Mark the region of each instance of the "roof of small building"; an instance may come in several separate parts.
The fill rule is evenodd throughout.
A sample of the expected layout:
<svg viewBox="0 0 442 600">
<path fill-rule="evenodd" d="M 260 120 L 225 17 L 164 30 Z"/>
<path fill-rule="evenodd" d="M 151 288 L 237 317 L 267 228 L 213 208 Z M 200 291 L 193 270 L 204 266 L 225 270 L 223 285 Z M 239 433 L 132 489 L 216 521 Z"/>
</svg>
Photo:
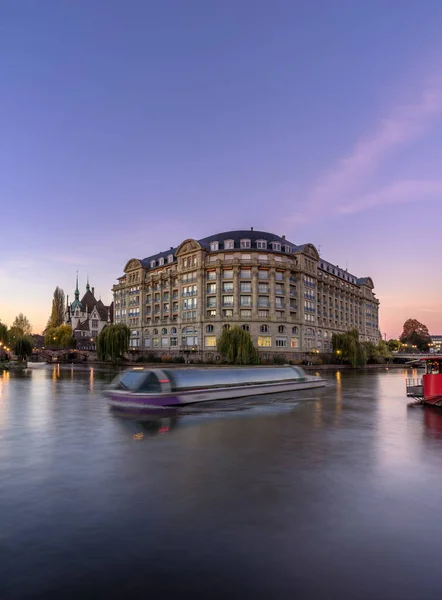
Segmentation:
<svg viewBox="0 0 442 600">
<path fill-rule="evenodd" d="M 99 314 L 101 320 L 106 321 L 108 320 L 108 309 L 103 303 L 100 298 L 96 304 L 96 307 Z"/>
</svg>

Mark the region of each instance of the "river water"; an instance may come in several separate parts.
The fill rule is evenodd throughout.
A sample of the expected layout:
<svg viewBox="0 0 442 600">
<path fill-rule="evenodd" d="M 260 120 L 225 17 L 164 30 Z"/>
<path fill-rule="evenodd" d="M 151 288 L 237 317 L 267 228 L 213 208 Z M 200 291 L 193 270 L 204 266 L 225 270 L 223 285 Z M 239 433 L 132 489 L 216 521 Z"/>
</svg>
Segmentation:
<svg viewBox="0 0 442 600">
<path fill-rule="evenodd" d="M 40 370 L 0 374 L 0 598 L 124 598 L 128 597 L 259 598 L 439 599 L 441 595 L 438 571 L 441 559 L 442 523 L 438 518 L 442 492 L 442 410 L 408 406 L 404 390 L 405 370 L 327 373 L 327 388 L 253 402 L 232 402 L 184 409 L 181 414 L 154 421 L 131 420 L 111 413 L 101 392 L 112 376 L 110 372 L 48 366 Z"/>
</svg>

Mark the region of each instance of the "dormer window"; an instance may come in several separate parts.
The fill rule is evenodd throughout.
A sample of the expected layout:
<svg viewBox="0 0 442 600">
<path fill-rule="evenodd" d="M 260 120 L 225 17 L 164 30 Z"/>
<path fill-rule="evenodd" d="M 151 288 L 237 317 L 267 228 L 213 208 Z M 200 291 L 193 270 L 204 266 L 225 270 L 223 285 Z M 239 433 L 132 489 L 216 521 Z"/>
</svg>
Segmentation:
<svg viewBox="0 0 442 600">
<path fill-rule="evenodd" d="M 263 240 L 257 240 L 257 248 L 260 249 L 267 249 L 267 241 Z"/>
<path fill-rule="evenodd" d="M 156 264 L 156 261 L 154 260 L 153 259 L 150 263 L 150 267 L 153 268 L 155 268 Z"/>
<path fill-rule="evenodd" d="M 272 242 L 272 249 L 275 251 L 281 251 L 281 244 L 278 242 Z"/>
<path fill-rule="evenodd" d="M 210 250 L 213 251 L 218 251 L 219 249 L 219 243 L 218 241 L 214 241 L 210 243 Z"/>
<path fill-rule="evenodd" d="M 164 259 L 162 256 L 159 260 L 159 266 L 163 266 L 164 264 Z"/>
<path fill-rule="evenodd" d="M 283 251 L 286 253 L 291 253 L 291 249 L 289 245 L 284 245 L 283 247 Z"/>
<path fill-rule="evenodd" d="M 251 247 L 251 240 L 249 239 L 241 239 L 240 242 L 240 246 L 242 249 L 246 249 Z"/>
<path fill-rule="evenodd" d="M 168 255 L 168 263 L 172 263 L 174 258 L 173 259 L 173 254 L 169 254 L 171 255 Z"/>
<path fill-rule="evenodd" d="M 224 243 L 224 249 L 233 249 L 234 247 L 234 240 L 225 240 Z"/>
</svg>

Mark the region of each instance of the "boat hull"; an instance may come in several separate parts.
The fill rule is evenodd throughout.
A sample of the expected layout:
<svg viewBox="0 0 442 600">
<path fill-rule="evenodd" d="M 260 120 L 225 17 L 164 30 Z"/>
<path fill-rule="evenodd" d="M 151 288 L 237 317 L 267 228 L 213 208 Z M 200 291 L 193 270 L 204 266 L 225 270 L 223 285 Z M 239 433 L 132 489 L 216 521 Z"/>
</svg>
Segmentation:
<svg viewBox="0 0 442 600">
<path fill-rule="evenodd" d="M 218 388 L 171 392 L 160 394 L 144 394 L 132 393 L 120 390 L 111 390 L 107 392 L 110 405 L 116 407 L 144 407 L 148 409 L 154 407 L 159 408 L 192 404 L 209 401 L 225 400 L 253 396 L 318 388 L 326 386 L 326 381 L 315 376 L 301 381 L 284 381 L 280 383 L 264 384 Z"/>
</svg>

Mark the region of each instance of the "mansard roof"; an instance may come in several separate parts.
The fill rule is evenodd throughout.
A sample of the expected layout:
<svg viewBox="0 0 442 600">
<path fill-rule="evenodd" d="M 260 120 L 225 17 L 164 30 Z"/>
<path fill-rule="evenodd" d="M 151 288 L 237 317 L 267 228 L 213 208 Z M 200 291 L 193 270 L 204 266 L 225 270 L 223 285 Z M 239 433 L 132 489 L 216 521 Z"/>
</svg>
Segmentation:
<svg viewBox="0 0 442 600">
<path fill-rule="evenodd" d="M 234 230 L 222 232 L 197 240 L 198 244 L 208 252 L 211 252 L 210 246 L 212 242 L 218 242 L 219 244 L 217 252 L 224 250 L 224 242 L 228 240 L 234 242 L 233 249 L 229 248 L 228 251 L 235 250 L 242 250 L 248 252 L 261 252 L 264 250 L 257 247 L 257 241 L 267 241 L 267 246 L 266 253 L 279 252 L 272 249 L 271 243 L 276 242 L 280 243 L 282 248 L 284 246 L 287 253 L 293 254 L 306 251 L 309 247 L 313 248 L 317 251 L 314 245 L 309 243 L 297 245 L 283 237 L 269 232 L 251 230 Z M 319 258 L 319 268 L 324 271 L 329 272 L 339 277 L 344 280 L 357 285 L 370 285 L 374 287 L 371 278 L 359 278 L 338 266 Z M 182 244 L 176 247 L 172 247 L 168 250 L 147 257 L 139 261 L 143 268 L 150 270 L 158 267 L 161 258 L 167 259 L 169 255 L 173 254 L 173 263 L 164 263 L 167 264 L 172 264 L 176 262 L 176 253 Z M 241 248 L 241 240 L 251 240 L 250 248 Z M 155 267 L 150 267 L 153 261 L 155 262 Z"/>
</svg>

